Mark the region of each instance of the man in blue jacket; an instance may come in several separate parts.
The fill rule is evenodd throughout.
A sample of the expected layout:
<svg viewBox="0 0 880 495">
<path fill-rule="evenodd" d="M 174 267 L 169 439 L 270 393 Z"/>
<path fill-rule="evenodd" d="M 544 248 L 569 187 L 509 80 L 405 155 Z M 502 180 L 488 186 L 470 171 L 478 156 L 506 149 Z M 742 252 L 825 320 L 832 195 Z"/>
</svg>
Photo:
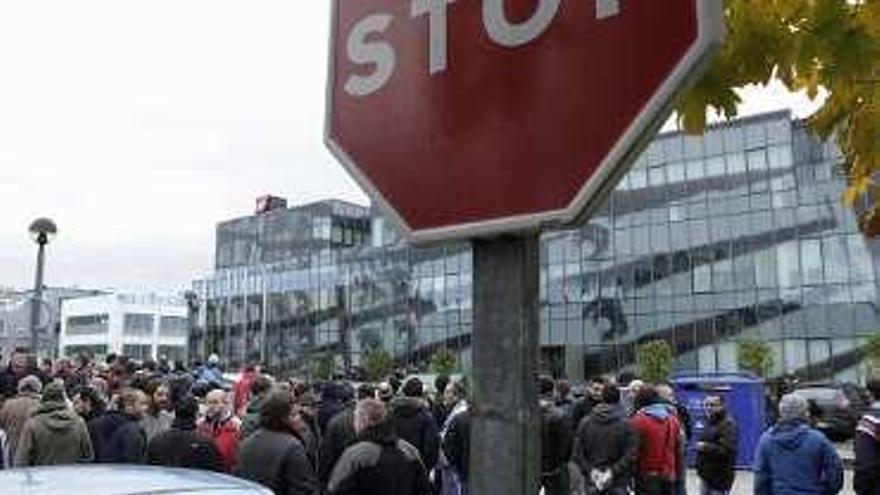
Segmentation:
<svg viewBox="0 0 880 495">
<path fill-rule="evenodd" d="M 775 426 L 763 434 L 759 443 L 755 465 L 754 495 L 836 495 L 843 487 L 843 468 L 835 449 L 823 434 L 811 428 L 808 421 L 808 404 L 805 398 L 790 393 L 782 398 L 779 405 L 780 419 Z"/>
</svg>

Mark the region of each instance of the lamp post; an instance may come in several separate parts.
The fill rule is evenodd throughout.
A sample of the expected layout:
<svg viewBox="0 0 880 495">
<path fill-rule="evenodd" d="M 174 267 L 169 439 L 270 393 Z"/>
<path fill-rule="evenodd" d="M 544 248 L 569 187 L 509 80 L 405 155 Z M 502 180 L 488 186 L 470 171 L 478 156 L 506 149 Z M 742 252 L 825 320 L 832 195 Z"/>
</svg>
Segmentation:
<svg viewBox="0 0 880 495">
<path fill-rule="evenodd" d="M 37 332 L 39 323 L 40 303 L 42 299 L 43 277 L 45 258 L 45 247 L 57 233 L 57 227 L 53 221 L 47 218 L 39 218 L 32 223 L 29 228 L 29 232 L 33 240 L 38 246 L 37 264 L 34 290 L 31 302 L 30 328 L 31 352 L 35 355 L 37 354 L 38 340 L 38 336 Z"/>
</svg>

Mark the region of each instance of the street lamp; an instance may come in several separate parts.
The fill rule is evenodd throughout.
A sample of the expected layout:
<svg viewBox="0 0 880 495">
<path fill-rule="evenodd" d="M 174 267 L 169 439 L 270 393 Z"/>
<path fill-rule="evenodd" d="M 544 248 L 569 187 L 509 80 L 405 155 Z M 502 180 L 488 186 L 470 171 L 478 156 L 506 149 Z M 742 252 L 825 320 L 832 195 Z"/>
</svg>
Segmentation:
<svg viewBox="0 0 880 495">
<path fill-rule="evenodd" d="M 31 351 L 35 356 L 37 353 L 38 337 L 37 332 L 40 310 L 40 303 L 42 299 L 43 279 L 43 275 L 45 259 L 45 246 L 54 238 L 57 233 L 57 227 L 53 221 L 47 218 L 39 218 L 32 223 L 29 228 L 29 232 L 33 240 L 38 246 L 37 264 L 34 291 L 31 303 L 30 331 L 31 343 Z"/>
</svg>

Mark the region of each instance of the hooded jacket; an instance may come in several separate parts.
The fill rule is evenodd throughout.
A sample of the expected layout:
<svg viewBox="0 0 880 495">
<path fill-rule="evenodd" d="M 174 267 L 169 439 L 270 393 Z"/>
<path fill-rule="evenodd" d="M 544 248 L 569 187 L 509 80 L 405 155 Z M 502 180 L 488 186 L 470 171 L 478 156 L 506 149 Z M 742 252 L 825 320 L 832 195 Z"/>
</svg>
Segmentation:
<svg viewBox="0 0 880 495">
<path fill-rule="evenodd" d="M 659 403 L 642 408 L 630 419 L 630 424 L 639 437 L 639 445 L 636 464 L 637 468 L 636 475 L 642 477 L 658 477 L 668 481 L 676 481 L 682 471 L 681 446 L 683 442 L 681 428 L 678 420 L 667 405 Z"/>
<path fill-rule="evenodd" d="M 421 461 L 417 449 L 397 436 L 390 421 L 386 420 L 363 431 L 359 437 L 360 441 L 346 450 L 332 472 L 327 491 L 328 495 L 430 495 L 432 489 L 424 466 Z"/>
<path fill-rule="evenodd" d="M 14 462 L 16 467 L 66 464 L 71 464 L 83 462 L 90 462 L 95 458 L 86 423 L 64 402 L 42 402 L 31 419 L 25 424 L 17 449 Z"/>
<path fill-rule="evenodd" d="M 426 405 L 419 399 L 410 397 L 395 398 L 391 403 L 391 413 L 395 430 L 399 436 L 417 449 L 428 472 L 436 466 L 439 454 L 439 446 L 440 438 L 439 429 L 433 416 L 428 410 Z"/>
<path fill-rule="evenodd" d="M 701 433 L 699 440 L 703 444 L 703 448 L 697 451 L 697 471 L 700 478 L 711 488 L 718 491 L 729 491 L 735 479 L 735 465 L 737 454 L 738 435 L 736 422 L 724 412 L 719 415 L 708 419 L 705 429 Z"/>
<path fill-rule="evenodd" d="M 582 420 L 577 429 L 573 454 L 573 460 L 586 480 L 590 480 L 590 474 L 593 469 L 610 469 L 613 477 L 612 487 L 628 487 L 632 474 L 632 470 L 638 448 L 638 441 L 635 433 L 626 420 L 621 409 L 607 404 L 599 404 L 593 408 L 591 414 Z"/>
<path fill-rule="evenodd" d="M 759 442 L 755 464 L 754 495 L 833 495 L 839 492 L 843 485 L 843 470 L 841 462 L 832 444 L 819 432 L 809 427 L 804 419 L 796 419 L 781 422 L 763 434 Z"/>
</svg>

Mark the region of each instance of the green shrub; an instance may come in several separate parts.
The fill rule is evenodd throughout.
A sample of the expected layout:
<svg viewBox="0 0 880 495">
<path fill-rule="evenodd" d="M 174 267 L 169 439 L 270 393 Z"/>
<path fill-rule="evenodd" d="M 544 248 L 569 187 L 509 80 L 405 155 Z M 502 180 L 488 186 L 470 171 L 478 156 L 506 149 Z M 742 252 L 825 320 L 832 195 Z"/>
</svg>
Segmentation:
<svg viewBox="0 0 880 495">
<path fill-rule="evenodd" d="M 880 378 L 880 334 L 875 334 L 870 337 L 863 349 L 863 355 L 869 376 L 877 378 Z"/>
<path fill-rule="evenodd" d="M 392 373 L 394 365 L 393 358 L 388 352 L 383 349 L 375 349 L 368 352 L 365 357 L 362 364 L 367 380 L 373 382 L 377 382 L 383 380 Z"/>
<path fill-rule="evenodd" d="M 333 378 L 336 368 L 335 357 L 329 353 L 323 353 L 315 356 L 310 364 L 310 370 L 314 379 L 321 380 L 329 380 Z"/>
<path fill-rule="evenodd" d="M 654 340 L 637 345 L 636 358 L 639 377 L 646 382 L 655 384 L 667 381 L 671 373 L 674 359 L 671 348 L 667 342 L 663 340 Z"/>
<path fill-rule="evenodd" d="M 740 369 L 749 371 L 762 378 L 768 378 L 775 363 L 773 351 L 769 344 L 762 341 L 752 340 L 739 342 L 738 353 L 738 362 Z"/>
<path fill-rule="evenodd" d="M 430 364 L 430 368 L 433 373 L 440 375 L 451 375 L 458 371 L 458 360 L 456 354 L 450 350 L 445 348 L 435 352 L 432 356 Z"/>
</svg>

